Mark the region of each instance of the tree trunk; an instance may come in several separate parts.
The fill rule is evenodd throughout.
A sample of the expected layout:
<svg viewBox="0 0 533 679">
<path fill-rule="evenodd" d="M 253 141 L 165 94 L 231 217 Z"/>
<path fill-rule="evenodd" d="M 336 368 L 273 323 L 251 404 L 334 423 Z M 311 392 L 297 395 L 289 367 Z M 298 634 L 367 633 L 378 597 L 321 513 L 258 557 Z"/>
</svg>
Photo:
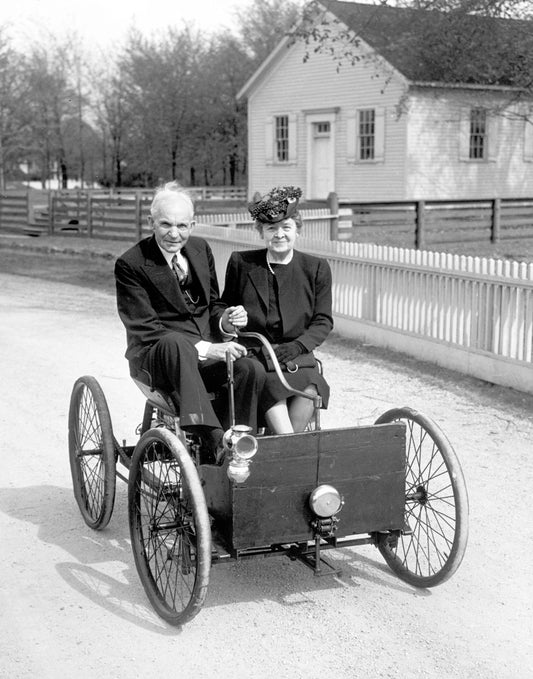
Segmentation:
<svg viewBox="0 0 533 679">
<path fill-rule="evenodd" d="M 237 167 L 237 160 L 235 156 L 236 155 L 230 155 L 229 160 L 230 185 L 231 186 L 235 186 L 235 182 Z"/>
<path fill-rule="evenodd" d="M 64 158 L 60 160 L 60 170 L 61 182 L 61 186 L 64 190 L 68 188 L 68 176 L 67 165 L 65 160 Z"/>
<path fill-rule="evenodd" d="M 0 139 L 0 190 L 5 190 L 6 185 L 5 174 L 5 167 L 3 147 Z"/>
<path fill-rule="evenodd" d="M 173 181 L 176 179 L 177 159 L 177 153 L 176 149 L 172 149 L 171 154 L 171 178 Z"/>
<path fill-rule="evenodd" d="M 115 163 L 116 187 L 121 187 L 122 183 L 121 162 L 118 154 L 115 154 Z"/>
</svg>

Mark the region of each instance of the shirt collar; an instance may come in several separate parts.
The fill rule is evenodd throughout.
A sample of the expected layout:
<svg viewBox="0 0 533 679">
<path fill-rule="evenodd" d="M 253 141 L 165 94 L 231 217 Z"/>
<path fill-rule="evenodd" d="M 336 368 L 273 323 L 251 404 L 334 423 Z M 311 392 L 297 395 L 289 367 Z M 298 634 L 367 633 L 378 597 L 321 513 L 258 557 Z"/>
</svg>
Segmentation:
<svg viewBox="0 0 533 679">
<path fill-rule="evenodd" d="M 187 260 L 180 250 L 176 253 L 168 252 L 162 249 L 156 241 L 157 245 L 165 259 L 169 267 L 172 268 L 172 260 L 175 253 L 177 256 L 177 260 L 180 265 L 184 270 L 184 271 L 188 271 L 188 264 Z"/>
</svg>

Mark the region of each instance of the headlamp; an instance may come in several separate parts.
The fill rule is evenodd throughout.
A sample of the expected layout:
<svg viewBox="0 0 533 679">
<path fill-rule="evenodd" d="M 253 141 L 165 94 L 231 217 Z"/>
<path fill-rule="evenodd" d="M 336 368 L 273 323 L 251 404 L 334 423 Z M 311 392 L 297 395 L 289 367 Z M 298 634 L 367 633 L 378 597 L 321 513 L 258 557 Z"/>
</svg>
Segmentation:
<svg viewBox="0 0 533 679">
<path fill-rule="evenodd" d="M 328 518 L 333 516 L 339 512 L 344 502 L 342 497 L 337 489 L 332 486 L 327 484 L 323 484 L 314 489 L 311 493 L 309 499 L 309 504 L 312 511 L 320 518 Z"/>
<path fill-rule="evenodd" d="M 223 438 L 224 448 L 232 455 L 227 470 L 227 474 L 230 479 L 238 483 L 244 482 L 248 478 L 250 473 L 249 468 L 250 460 L 256 453 L 258 449 L 258 444 L 256 438 L 251 434 L 252 428 L 245 425 L 235 425 L 225 433 Z"/>
</svg>

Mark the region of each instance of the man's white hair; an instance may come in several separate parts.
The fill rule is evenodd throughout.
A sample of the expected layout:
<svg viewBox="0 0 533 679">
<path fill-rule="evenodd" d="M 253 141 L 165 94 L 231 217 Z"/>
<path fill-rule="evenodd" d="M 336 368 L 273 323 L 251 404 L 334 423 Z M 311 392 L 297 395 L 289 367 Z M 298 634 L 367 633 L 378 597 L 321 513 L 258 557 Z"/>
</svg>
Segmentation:
<svg viewBox="0 0 533 679">
<path fill-rule="evenodd" d="M 188 191 L 179 185 L 179 183 L 175 181 L 171 181 L 157 188 L 150 207 L 150 213 L 152 217 L 155 217 L 159 204 L 168 198 L 179 196 L 190 208 L 192 216 L 194 213 L 194 203 Z"/>
</svg>

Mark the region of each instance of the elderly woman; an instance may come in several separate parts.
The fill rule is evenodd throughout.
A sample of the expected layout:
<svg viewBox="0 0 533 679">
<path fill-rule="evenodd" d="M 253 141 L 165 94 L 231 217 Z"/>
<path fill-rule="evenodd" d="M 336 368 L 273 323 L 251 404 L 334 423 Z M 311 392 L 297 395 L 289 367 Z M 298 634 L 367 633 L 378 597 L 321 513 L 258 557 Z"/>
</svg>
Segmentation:
<svg viewBox="0 0 533 679">
<path fill-rule="evenodd" d="M 275 353 L 284 368 L 294 369 L 295 364 L 301 364 L 296 371 L 283 372 L 287 381 L 294 389 L 321 396 L 323 408 L 327 407 L 329 387 L 316 366 L 312 351 L 324 341 L 332 329 L 331 272 L 327 260 L 295 250 L 295 245 L 302 228 L 302 221 L 297 206 L 302 190 L 294 187 L 278 187 L 247 206 L 266 247 L 258 250 L 233 252 L 228 263 L 222 300 L 229 305 L 242 305 L 248 312 L 247 330 L 261 333 L 275 345 Z M 275 372 L 269 371 L 261 398 L 261 404 L 268 427 L 275 433 L 282 434 L 303 431 L 313 414 L 313 401 L 302 396 L 295 396 L 282 386 Z M 261 360 L 262 352 L 251 346 L 250 353 Z"/>
</svg>

